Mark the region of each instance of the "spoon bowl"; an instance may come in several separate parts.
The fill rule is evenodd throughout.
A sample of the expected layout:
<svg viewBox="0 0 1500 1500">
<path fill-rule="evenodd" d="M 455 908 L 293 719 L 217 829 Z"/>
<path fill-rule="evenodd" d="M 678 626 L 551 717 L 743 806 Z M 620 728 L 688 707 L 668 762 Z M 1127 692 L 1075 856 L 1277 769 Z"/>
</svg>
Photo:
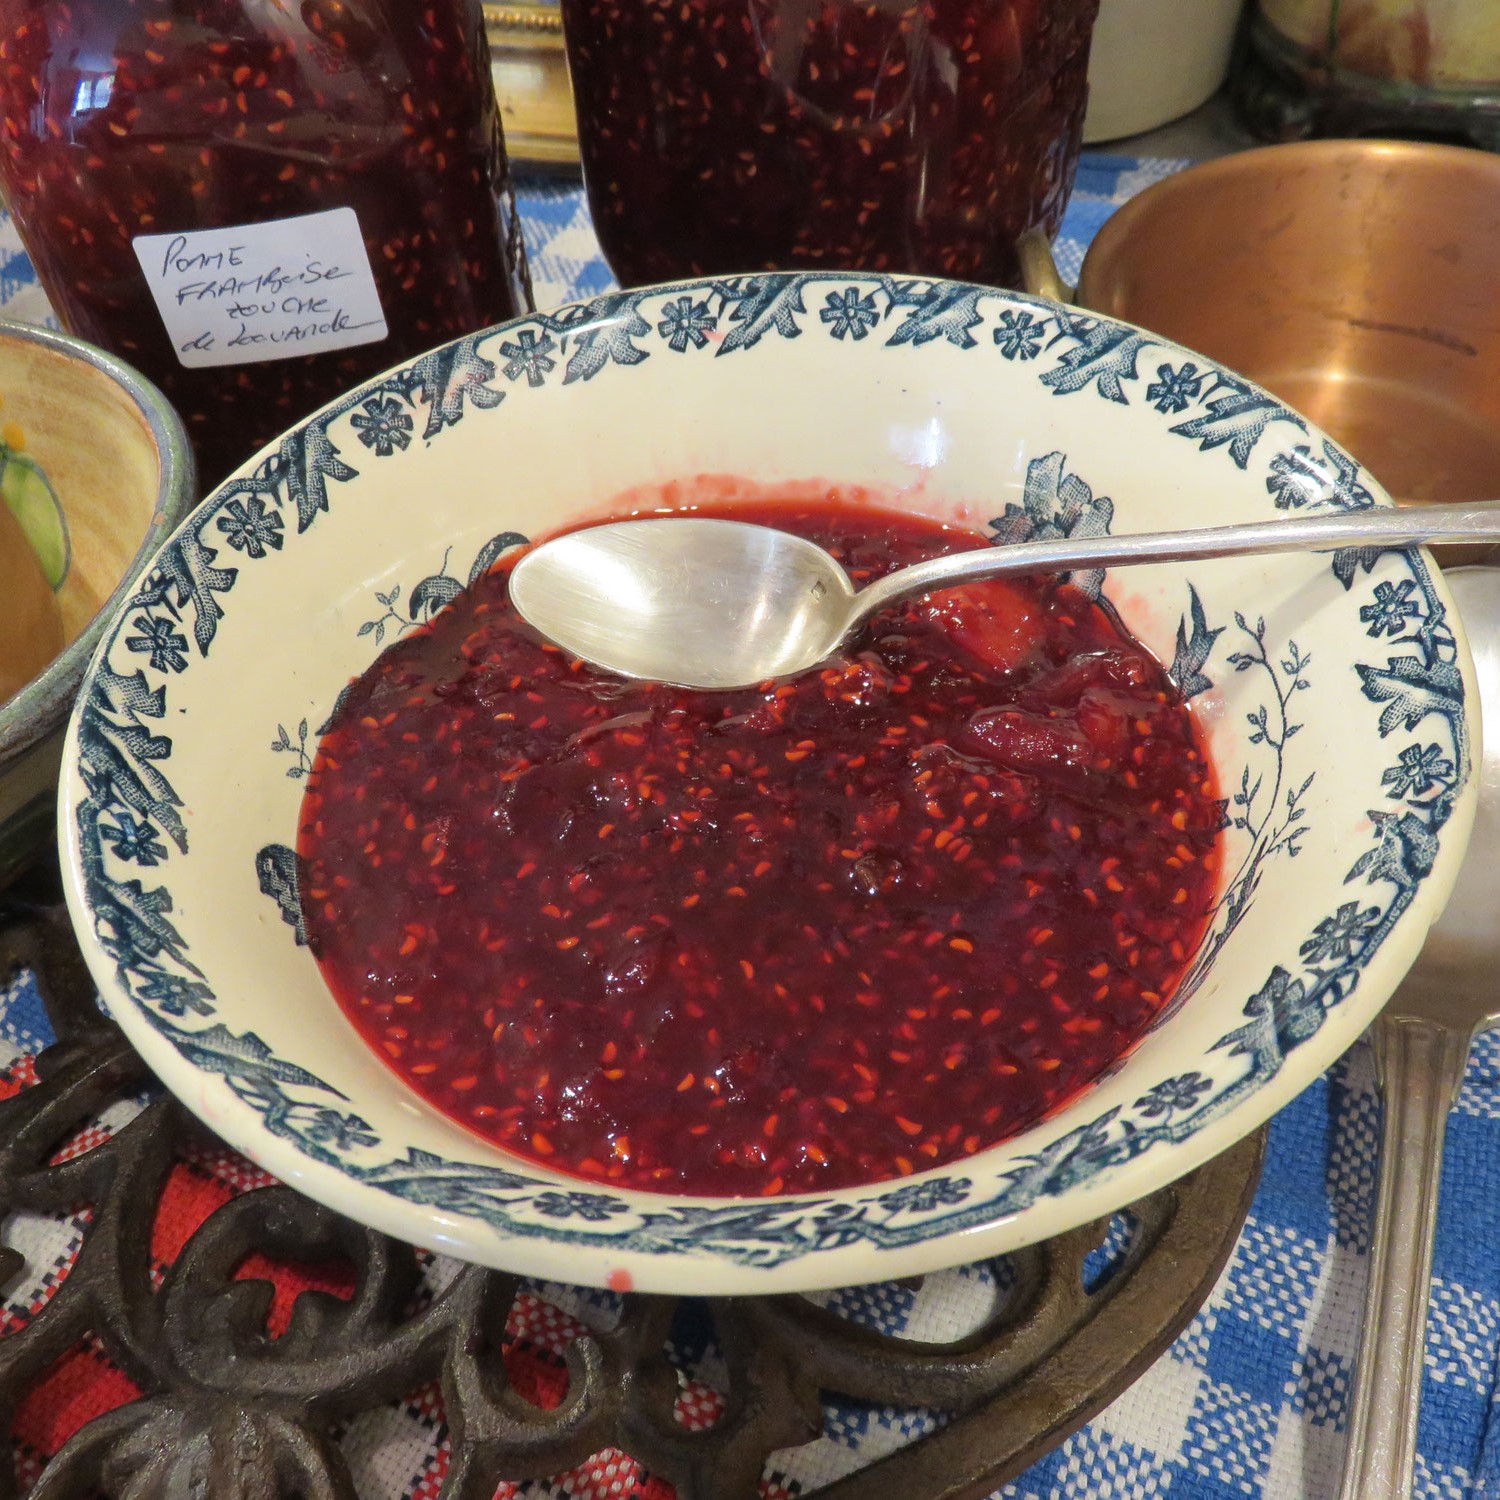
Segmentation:
<svg viewBox="0 0 1500 1500">
<path fill-rule="evenodd" d="M 510 597 L 521 616 L 555 643 L 592 665 L 629 677 L 706 690 L 733 690 L 804 671 L 826 658 L 857 625 L 899 599 L 962 583 L 1019 574 L 1305 550 L 1409 546 L 1500 537 L 1500 502 L 1477 502 L 1398 511 L 1371 508 L 1222 527 L 988 547 L 933 559 L 902 569 L 858 590 L 827 550 L 799 536 L 764 526 L 704 517 L 657 517 L 608 523 L 555 537 L 524 555 L 510 574 Z"/>
<path fill-rule="evenodd" d="M 566 534 L 531 551 L 515 566 L 510 581 L 510 595 L 520 613 L 545 635 L 591 664 L 634 678 L 659 679 L 681 686 L 710 689 L 739 687 L 810 667 L 834 649 L 857 594 L 845 571 L 823 547 L 795 535 L 759 525 L 718 519 L 666 517 L 608 524 Z"/>
</svg>

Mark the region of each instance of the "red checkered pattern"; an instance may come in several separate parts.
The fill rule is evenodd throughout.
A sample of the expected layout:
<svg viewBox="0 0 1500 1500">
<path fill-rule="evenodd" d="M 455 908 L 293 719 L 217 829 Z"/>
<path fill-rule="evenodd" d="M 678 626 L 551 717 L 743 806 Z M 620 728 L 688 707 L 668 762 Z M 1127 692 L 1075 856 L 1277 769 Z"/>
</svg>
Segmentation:
<svg viewBox="0 0 1500 1500">
<path fill-rule="evenodd" d="M 523 1291 L 516 1298 L 510 1311 L 507 1324 L 507 1337 L 545 1350 L 557 1356 L 562 1356 L 567 1347 L 588 1331 L 579 1320 L 533 1294 Z"/>
<path fill-rule="evenodd" d="M 183 1159 L 233 1190 L 234 1194 L 244 1193 L 257 1188 L 276 1185 L 277 1179 L 227 1146 L 201 1138 L 195 1138 L 184 1146 Z"/>
<path fill-rule="evenodd" d="M 695 1380 L 686 1379 L 679 1392 L 674 1411 L 675 1418 L 682 1425 L 694 1431 L 712 1427 L 722 1416 L 726 1404 L 723 1394 L 711 1387 Z"/>
<path fill-rule="evenodd" d="M 439 1447 L 430 1465 L 409 1491 L 410 1500 L 437 1500 L 449 1467 L 451 1454 L 450 1446 L 446 1437 Z M 519 1492 L 519 1486 L 503 1483 L 496 1493 L 495 1500 L 508 1500 Z"/>
<path fill-rule="evenodd" d="M 57 1165 L 83 1155 L 108 1140 L 138 1115 L 150 1096 L 144 1094 L 135 1098 L 119 1100 L 110 1105 L 100 1116 L 83 1124 L 55 1150 L 49 1159 L 49 1165 Z"/>
<path fill-rule="evenodd" d="M 49 1160 L 49 1165 L 57 1165 L 83 1155 L 88 1151 L 110 1139 L 113 1132 L 100 1121 L 91 1123 L 77 1132 L 52 1154 Z"/>
<path fill-rule="evenodd" d="M 13 1444 L 13 1460 L 18 1492 L 23 1495 L 29 1494 L 41 1476 L 44 1459 L 24 1444 L 20 1442 Z"/>
<path fill-rule="evenodd" d="M 9 1098 L 37 1081 L 34 1055 L 24 1054 L 0 1071 L 0 1099 Z"/>
<path fill-rule="evenodd" d="M 675 1491 L 663 1481 L 648 1476 L 635 1460 L 617 1449 L 607 1449 L 596 1455 L 583 1465 L 555 1481 L 558 1492 L 572 1500 L 674 1500 Z"/>
<path fill-rule="evenodd" d="M 407 1401 L 406 1406 L 415 1415 L 430 1422 L 435 1426 L 442 1424 L 445 1419 L 440 1387 L 434 1382 L 423 1388 Z"/>
</svg>

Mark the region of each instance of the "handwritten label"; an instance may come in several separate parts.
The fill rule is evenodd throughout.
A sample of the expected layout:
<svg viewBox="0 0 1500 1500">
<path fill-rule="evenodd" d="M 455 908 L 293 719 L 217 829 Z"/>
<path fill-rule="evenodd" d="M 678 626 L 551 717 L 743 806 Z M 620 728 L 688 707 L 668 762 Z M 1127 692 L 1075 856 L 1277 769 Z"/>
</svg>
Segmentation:
<svg viewBox="0 0 1500 1500">
<path fill-rule="evenodd" d="M 347 207 L 241 227 L 138 236 L 132 244 L 181 365 L 192 368 L 266 361 L 310 354 L 378 341 L 387 335 L 387 326 L 354 209 Z"/>
</svg>

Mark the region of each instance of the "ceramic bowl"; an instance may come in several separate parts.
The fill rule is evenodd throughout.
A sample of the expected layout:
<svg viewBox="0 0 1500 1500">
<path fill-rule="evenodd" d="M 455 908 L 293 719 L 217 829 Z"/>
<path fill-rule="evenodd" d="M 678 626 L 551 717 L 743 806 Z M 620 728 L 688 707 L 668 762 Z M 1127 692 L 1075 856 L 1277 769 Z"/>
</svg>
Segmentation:
<svg viewBox="0 0 1500 1500">
<path fill-rule="evenodd" d="M 471 1260 L 577 1283 L 654 1291 L 742 1293 L 809 1289 L 912 1274 L 1018 1247 L 1111 1212 L 1205 1161 L 1269 1117 L 1358 1038 L 1412 960 L 1451 886 L 1474 810 L 1473 671 L 1443 582 L 1422 552 L 1344 552 L 1126 570 L 1102 580 L 1103 593 L 1170 669 L 1204 723 L 1227 801 L 1226 876 L 1213 924 L 1175 1006 L 1128 1057 L 1054 1117 L 959 1165 L 859 1190 L 739 1201 L 605 1190 L 506 1155 L 413 1096 L 357 1037 L 300 941 L 293 855 L 303 777 L 336 695 L 389 642 L 427 618 L 502 550 L 581 518 L 605 515 L 620 491 L 710 472 L 770 482 L 818 477 L 864 485 L 893 505 L 1013 536 L 1090 535 L 1390 503 L 1352 459 L 1283 403 L 1206 359 L 1108 318 L 973 285 L 844 274 L 743 276 L 634 291 L 534 315 L 456 342 L 347 395 L 266 449 L 179 528 L 113 622 L 70 724 L 60 818 L 72 915 L 107 1005 L 164 1081 L 220 1135 L 301 1191 L 385 1232 Z"/>
<path fill-rule="evenodd" d="M 62 617 L 65 646 L 48 668 L 0 706 L 0 884 L 4 883 L 53 831 L 53 806 L 64 728 L 86 666 L 104 632 L 106 618 L 123 599 L 133 578 L 190 509 L 196 497 L 193 463 L 180 420 L 157 389 L 127 365 L 76 338 L 27 325 L 0 320 L 0 415 L 7 451 L 16 447 L 45 479 L 33 481 L 22 502 L 47 533 L 48 559 Z M 52 514 L 40 519 L 32 507 L 44 504 Z"/>
</svg>

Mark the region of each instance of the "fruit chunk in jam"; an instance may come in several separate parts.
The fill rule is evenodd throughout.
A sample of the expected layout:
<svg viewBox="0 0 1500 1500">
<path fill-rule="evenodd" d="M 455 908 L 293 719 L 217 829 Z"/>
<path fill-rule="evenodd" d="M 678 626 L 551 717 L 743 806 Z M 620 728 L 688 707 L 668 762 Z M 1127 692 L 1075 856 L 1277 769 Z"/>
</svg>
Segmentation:
<svg viewBox="0 0 1500 1500">
<path fill-rule="evenodd" d="M 510 610 L 503 566 L 375 662 L 343 700 L 309 777 L 302 828 L 303 899 L 315 951 L 336 997 L 371 1045 L 431 1103 L 505 1148 L 599 1183 L 723 1196 L 829 1189 L 910 1174 L 983 1149 L 1060 1106 L 1130 1047 L 1168 1001 L 1215 899 L 1221 810 L 1195 721 L 1157 662 L 1103 609 L 1069 586 L 1046 580 L 978 584 L 883 614 L 819 669 L 744 692 L 699 693 L 596 674 L 543 641 Z M 830 547 L 858 580 L 983 539 L 918 518 L 830 498 L 816 504 L 760 503 L 731 513 L 803 533 Z"/>
</svg>

